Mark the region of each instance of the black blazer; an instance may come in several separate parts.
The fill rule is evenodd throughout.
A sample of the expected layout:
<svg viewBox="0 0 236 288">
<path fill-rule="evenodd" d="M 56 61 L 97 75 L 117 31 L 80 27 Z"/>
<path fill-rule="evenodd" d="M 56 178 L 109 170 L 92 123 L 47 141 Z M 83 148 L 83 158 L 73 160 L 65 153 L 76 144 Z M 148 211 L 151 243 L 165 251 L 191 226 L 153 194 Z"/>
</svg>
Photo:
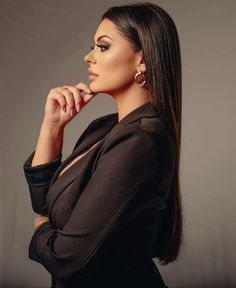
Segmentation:
<svg viewBox="0 0 236 288">
<path fill-rule="evenodd" d="M 31 167 L 31 163 L 34 153 L 33 151 L 24 164 L 24 171 L 29 187 L 33 211 L 49 216 L 49 222 L 42 225 L 34 233 L 29 246 L 29 258 L 42 264 L 52 276 L 52 287 L 143 287 L 165 287 L 163 282 L 152 258 L 156 256 L 153 248 L 158 236 L 162 213 L 166 207 L 166 199 L 169 193 L 174 171 L 175 148 L 173 140 L 167 128 L 159 117 L 151 102 L 146 102 L 128 114 L 118 122 L 118 113 L 109 114 L 98 118 L 91 122 L 79 138 L 72 153 L 65 161 L 61 162 L 62 155 L 46 164 Z M 76 155 L 81 154 L 101 139 L 100 143 L 58 177 L 59 173 Z"/>
</svg>

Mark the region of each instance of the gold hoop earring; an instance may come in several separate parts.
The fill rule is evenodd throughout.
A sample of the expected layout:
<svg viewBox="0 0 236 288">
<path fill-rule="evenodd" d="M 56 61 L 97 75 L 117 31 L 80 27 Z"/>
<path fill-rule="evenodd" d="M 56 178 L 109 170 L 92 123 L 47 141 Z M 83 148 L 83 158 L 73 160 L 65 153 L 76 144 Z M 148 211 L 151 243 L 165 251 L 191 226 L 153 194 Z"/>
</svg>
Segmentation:
<svg viewBox="0 0 236 288">
<path fill-rule="evenodd" d="M 138 72 L 135 74 L 135 82 L 136 82 L 138 86 L 144 86 L 147 80 L 146 81 L 146 76 L 144 72 L 142 71 Z"/>
</svg>

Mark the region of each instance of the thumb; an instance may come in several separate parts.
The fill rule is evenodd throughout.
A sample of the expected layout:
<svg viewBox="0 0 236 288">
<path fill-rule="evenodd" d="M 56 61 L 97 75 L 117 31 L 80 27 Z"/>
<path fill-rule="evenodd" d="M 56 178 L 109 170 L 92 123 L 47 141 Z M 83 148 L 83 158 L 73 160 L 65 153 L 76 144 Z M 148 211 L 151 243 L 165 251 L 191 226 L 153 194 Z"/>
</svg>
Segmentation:
<svg viewBox="0 0 236 288">
<path fill-rule="evenodd" d="M 86 104 L 97 94 L 95 93 L 91 94 L 88 94 L 84 95 L 83 100 Z"/>
</svg>

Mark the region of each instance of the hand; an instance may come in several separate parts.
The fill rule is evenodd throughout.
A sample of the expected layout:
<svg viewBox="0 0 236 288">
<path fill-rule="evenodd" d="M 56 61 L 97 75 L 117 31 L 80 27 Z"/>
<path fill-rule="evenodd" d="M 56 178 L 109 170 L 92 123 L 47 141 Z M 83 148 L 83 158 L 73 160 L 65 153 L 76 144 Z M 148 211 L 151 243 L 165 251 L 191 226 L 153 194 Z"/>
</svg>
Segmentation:
<svg viewBox="0 0 236 288">
<path fill-rule="evenodd" d="M 48 216 L 41 215 L 37 215 L 34 221 L 35 230 L 36 230 L 42 225 L 46 222 L 49 222 L 49 220 Z"/>
<path fill-rule="evenodd" d="M 86 84 L 81 82 L 73 86 L 63 85 L 65 86 L 59 86 L 50 90 L 49 94 L 48 94 L 45 108 L 45 112 L 44 121 L 49 124 L 55 125 L 58 127 L 63 127 L 74 118 L 77 114 L 96 94 L 92 92 Z M 80 92 L 84 92 L 88 93 L 82 97 Z"/>
</svg>

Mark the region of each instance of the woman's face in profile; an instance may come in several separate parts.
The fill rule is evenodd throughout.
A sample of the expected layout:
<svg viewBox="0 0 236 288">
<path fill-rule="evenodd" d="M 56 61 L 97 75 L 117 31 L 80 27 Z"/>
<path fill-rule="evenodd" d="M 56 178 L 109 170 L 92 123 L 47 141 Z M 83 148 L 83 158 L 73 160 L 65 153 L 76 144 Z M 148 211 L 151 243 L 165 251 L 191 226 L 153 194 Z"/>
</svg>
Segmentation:
<svg viewBox="0 0 236 288">
<path fill-rule="evenodd" d="M 138 52 L 133 51 L 130 44 L 120 33 L 113 22 L 105 18 L 100 24 L 95 34 L 94 41 L 95 45 L 92 51 L 87 54 L 84 58 L 84 62 L 88 63 L 90 72 L 96 74 L 98 76 L 90 78 L 89 88 L 95 92 L 102 92 L 112 94 L 112 92 L 116 93 L 128 89 L 130 85 L 134 85 L 134 77 L 137 72 L 137 67 L 142 57 L 141 50 Z"/>
</svg>

